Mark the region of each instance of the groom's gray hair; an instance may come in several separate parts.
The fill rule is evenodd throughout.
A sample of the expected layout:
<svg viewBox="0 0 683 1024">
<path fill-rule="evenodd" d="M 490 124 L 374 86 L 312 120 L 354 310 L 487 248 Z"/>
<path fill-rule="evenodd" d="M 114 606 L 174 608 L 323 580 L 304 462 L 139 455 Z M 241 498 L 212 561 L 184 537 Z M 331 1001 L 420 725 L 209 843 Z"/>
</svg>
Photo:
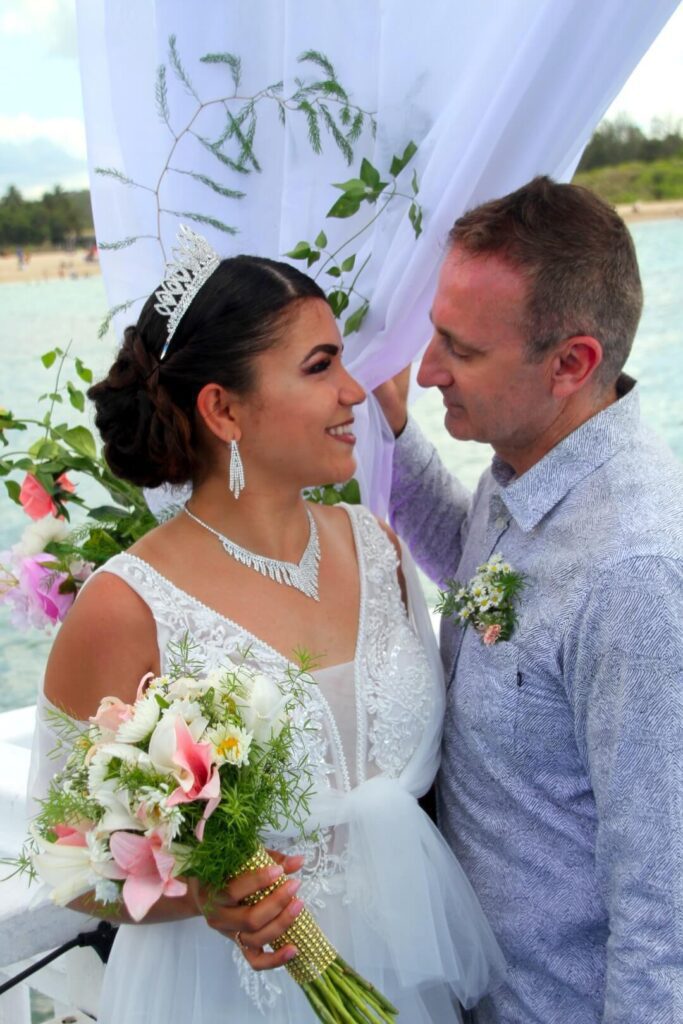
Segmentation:
<svg viewBox="0 0 683 1024">
<path fill-rule="evenodd" d="M 528 292 L 525 329 L 530 359 L 539 359 L 565 338 L 584 334 L 600 341 L 604 356 L 597 375 L 601 384 L 608 387 L 616 380 L 629 355 L 642 310 L 643 295 L 634 244 L 626 226 L 615 210 L 591 191 L 580 186 L 557 183 L 541 175 L 514 192 L 478 206 L 457 219 L 449 234 L 449 243 L 473 255 L 496 255 L 523 273 L 528 282 Z"/>
</svg>

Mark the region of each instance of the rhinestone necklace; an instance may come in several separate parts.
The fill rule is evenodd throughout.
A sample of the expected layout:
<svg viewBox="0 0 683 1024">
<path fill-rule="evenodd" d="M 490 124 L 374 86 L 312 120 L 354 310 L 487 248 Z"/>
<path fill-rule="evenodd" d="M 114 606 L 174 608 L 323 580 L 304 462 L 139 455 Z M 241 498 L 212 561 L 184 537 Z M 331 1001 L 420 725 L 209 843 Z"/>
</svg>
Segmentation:
<svg viewBox="0 0 683 1024">
<path fill-rule="evenodd" d="M 310 531 L 309 539 L 305 550 L 298 564 L 268 558 L 241 547 L 197 517 L 185 505 L 183 509 L 189 517 L 219 539 L 226 553 L 238 562 L 254 570 L 278 583 L 293 587 L 318 602 L 318 576 L 320 556 L 320 549 L 316 524 L 311 512 L 306 508 Z"/>
</svg>

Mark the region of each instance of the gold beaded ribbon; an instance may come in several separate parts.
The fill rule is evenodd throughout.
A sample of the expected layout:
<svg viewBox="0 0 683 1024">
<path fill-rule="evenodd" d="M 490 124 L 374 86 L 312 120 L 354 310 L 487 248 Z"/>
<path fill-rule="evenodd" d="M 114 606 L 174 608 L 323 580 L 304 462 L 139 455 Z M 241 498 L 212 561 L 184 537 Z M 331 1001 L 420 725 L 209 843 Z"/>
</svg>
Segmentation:
<svg viewBox="0 0 683 1024">
<path fill-rule="evenodd" d="M 272 949 L 277 950 L 290 943 L 296 946 L 299 952 L 297 956 L 285 965 L 288 972 L 298 984 L 303 985 L 318 979 L 329 966 L 337 960 L 338 954 L 328 941 L 312 915 L 304 907 L 293 923 L 281 937 L 271 943 Z M 276 863 L 262 846 L 246 862 L 240 872 L 258 870 Z M 284 884 L 287 880 L 284 874 L 268 887 L 246 898 L 244 902 L 253 906 Z"/>
</svg>

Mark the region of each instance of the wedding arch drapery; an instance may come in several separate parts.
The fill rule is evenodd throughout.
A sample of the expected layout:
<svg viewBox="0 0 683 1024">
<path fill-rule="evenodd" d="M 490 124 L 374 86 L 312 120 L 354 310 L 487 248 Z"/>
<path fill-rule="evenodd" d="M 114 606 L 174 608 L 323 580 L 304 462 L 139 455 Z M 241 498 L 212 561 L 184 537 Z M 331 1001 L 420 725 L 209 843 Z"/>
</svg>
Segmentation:
<svg viewBox="0 0 683 1024">
<path fill-rule="evenodd" d="M 119 334 L 160 280 L 180 222 L 186 221 L 207 236 L 223 256 L 246 252 L 280 258 L 302 240 L 312 242 L 323 228 L 329 252 L 372 219 L 384 200 L 363 208 L 352 221 L 324 217 L 341 192 L 332 185 L 357 176 L 363 156 L 384 175 L 410 141 L 419 148 L 398 181 L 399 191 L 410 197 L 415 172 L 423 230 L 417 240 L 409 215 L 411 200 L 398 198 L 338 256 L 356 255 L 354 272 L 369 258 L 356 287 L 371 303 L 360 330 L 346 337 L 346 365 L 369 391 L 415 358 L 430 334 L 427 315 L 447 232 L 457 215 L 481 201 L 508 192 L 540 172 L 568 181 L 597 122 L 677 5 L 677 0 L 511 0 L 474 4 L 465 0 L 345 0 L 217 0 L 199 5 L 182 0 L 77 0 L 80 56 L 94 215 L 105 285 L 111 307 L 134 301 L 113 319 Z M 368 401 L 357 412 L 359 478 L 364 502 L 383 516 L 388 499 L 392 441 L 375 401 Z M 372 113 L 378 125 L 374 138 L 366 115 L 350 164 L 328 130 L 320 101 L 339 127 L 340 97 L 334 90 L 302 93 L 317 110 L 323 152 L 312 152 L 309 115 L 292 101 L 282 126 L 277 109 L 309 84 L 329 79 L 324 60 L 329 60 L 355 111 Z M 219 144 L 229 113 L 234 117 L 254 97 L 255 128 L 248 175 L 221 159 Z M 309 269 L 326 289 L 332 284 L 323 258 Z M 226 52 L 240 60 L 239 76 L 236 61 L 200 58 Z M 243 198 L 228 197 L 216 188 L 245 193 Z M 211 225 L 211 219 L 235 230 L 234 235 Z M 363 303 L 354 295 L 347 316 Z M 261 91 L 281 81 L 280 93 Z"/>
</svg>

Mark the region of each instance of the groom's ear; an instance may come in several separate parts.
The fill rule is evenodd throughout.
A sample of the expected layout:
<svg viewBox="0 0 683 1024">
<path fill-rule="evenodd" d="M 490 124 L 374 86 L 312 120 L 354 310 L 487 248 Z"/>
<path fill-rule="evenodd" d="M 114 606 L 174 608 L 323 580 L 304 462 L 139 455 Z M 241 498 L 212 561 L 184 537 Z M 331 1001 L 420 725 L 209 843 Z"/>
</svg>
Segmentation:
<svg viewBox="0 0 683 1024">
<path fill-rule="evenodd" d="M 602 344 L 593 336 L 572 336 L 561 343 L 553 353 L 550 366 L 552 395 L 558 399 L 567 398 L 593 383 L 595 373 L 603 358 Z"/>
<path fill-rule="evenodd" d="M 197 415 L 207 431 L 216 438 L 225 443 L 235 440 L 241 440 L 241 430 L 239 424 L 239 418 L 240 400 L 237 394 L 217 384 L 209 383 L 200 390 L 196 400 L 196 407 Z"/>
</svg>

